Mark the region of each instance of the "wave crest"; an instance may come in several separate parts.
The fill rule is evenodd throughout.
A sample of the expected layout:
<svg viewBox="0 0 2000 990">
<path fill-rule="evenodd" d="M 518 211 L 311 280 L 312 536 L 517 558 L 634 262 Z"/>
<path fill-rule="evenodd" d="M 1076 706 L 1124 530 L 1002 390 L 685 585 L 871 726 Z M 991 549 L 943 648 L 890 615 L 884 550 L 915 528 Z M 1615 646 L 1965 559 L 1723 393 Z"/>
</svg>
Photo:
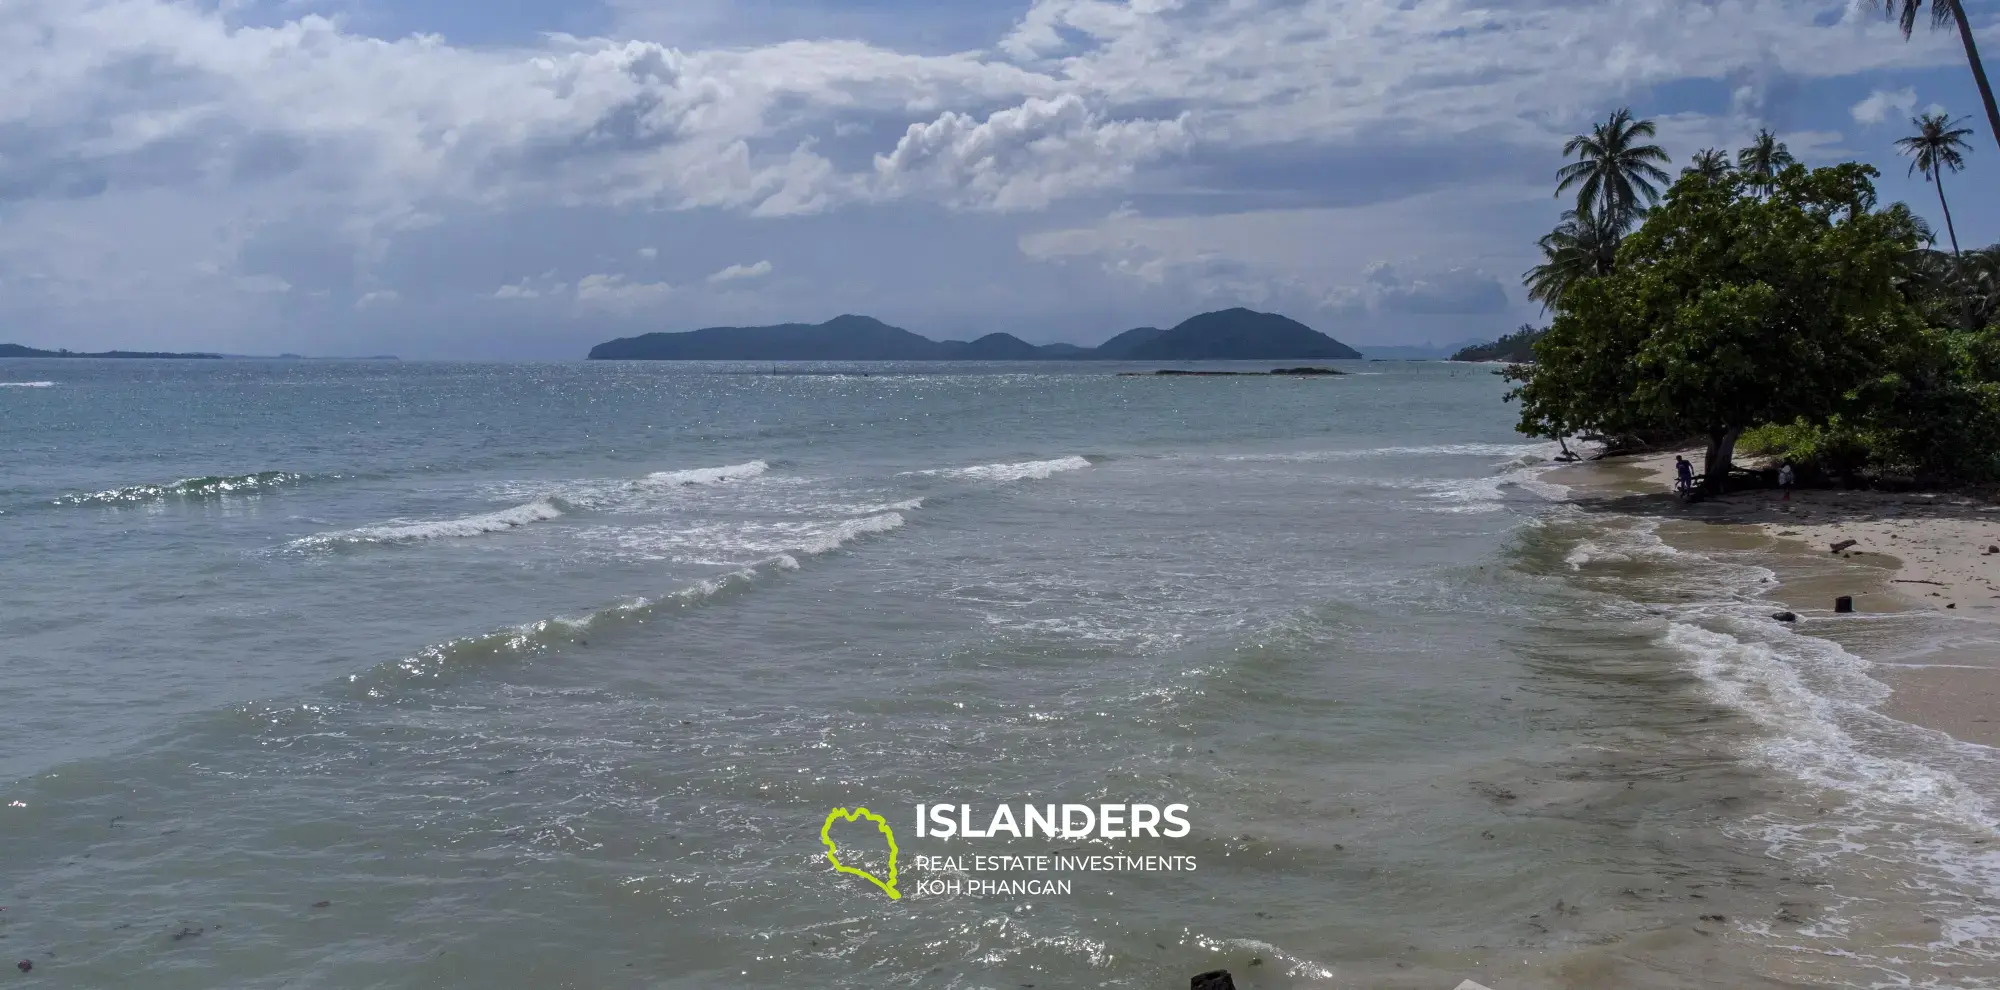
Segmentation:
<svg viewBox="0 0 2000 990">
<path fill-rule="evenodd" d="M 769 464 L 761 459 L 744 463 L 720 467 L 658 472 L 647 475 L 643 480 L 643 484 L 654 486 L 706 486 L 761 476 L 769 470 Z"/>
<path fill-rule="evenodd" d="M 1093 463 L 1085 457 L 1073 455 L 1055 459 L 993 464 L 961 468 L 920 471 L 913 474 L 951 477 L 1000 483 L 1006 483 L 1023 480 L 1043 480 L 1058 473 L 1089 468 Z"/>
<path fill-rule="evenodd" d="M 560 518 L 566 514 L 566 507 L 559 499 L 548 497 L 500 511 L 447 520 L 385 524 L 311 536 L 294 541 L 288 545 L 297 548 L 317 548 L 341 545 L 407 543 L 441 539 L 470 537 L 516 529 L 531 524 Z"/>
<path fill-rule="evenodd" d="M 250 493 L 297 484 L 308 480 L 309 476 L 293 472 L 269 471 L 245 475 L 197 477 L 161 484 L 137 485 L 91 493 L 72 494 L 55 499 L 53 504 L 62 505 L 119 504 L 136 503 L 169 498 L 204 498 Z"/>
</svg>

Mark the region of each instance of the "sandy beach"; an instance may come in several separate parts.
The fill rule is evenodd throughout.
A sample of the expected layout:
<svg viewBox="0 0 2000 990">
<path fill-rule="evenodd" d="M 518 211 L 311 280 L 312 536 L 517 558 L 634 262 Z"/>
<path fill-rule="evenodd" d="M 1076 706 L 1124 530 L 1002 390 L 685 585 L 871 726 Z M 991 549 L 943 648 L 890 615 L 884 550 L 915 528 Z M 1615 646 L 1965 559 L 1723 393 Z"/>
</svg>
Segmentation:
<svg viewBox="0 0 2000 990">
<path fill-rule="evenodd" d="M 2000 622 L 2000 503 L 1959 493 L 1799 489 L 1787 500 L 1777 490 L 1753 490 L 1682 505 L 1672 494 L 1677 453 L 1699 463 L 1700 449 L 1591 461 L 1597 479 L 1585 497 L 1625 510 L 1735 530 L 1738 539 L 1754 536 L 1771 541 L 1784 587 L 1773 596 L 1805 616 L 1830 615 L 1836 595 L 1852 595 L 1859 613 L 1933 610 L 1970 623 Z M 1894 718 L 1943 731 L 1963 741 L 2000 747 L 2000 657 L 1983 644 L 1934 652 L 1919 663 L 1875 662 L 1874 675 L 1894 691 L 1881 710 Z M 1855 566 L 1829 570 L 1822 564 L 1835 560 Z"/>
</svg>

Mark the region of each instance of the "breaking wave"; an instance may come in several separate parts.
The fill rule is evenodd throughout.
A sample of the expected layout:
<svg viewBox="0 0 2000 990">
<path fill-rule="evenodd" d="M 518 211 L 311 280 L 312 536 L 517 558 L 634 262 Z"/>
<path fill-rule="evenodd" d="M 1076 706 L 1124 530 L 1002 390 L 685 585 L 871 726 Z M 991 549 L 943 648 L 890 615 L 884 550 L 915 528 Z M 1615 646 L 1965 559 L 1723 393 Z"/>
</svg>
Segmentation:
<svg viewBox="0 0 2000 990">
<path fill-rule="evenodd" d="M 343 545 L 408 543 L 442 539 L 470 537 L 511 530 L 539 522 L 554 520 L 566 514 L 567 507 L 559 498 L 547 497 L 504 510 L 448 520 L 391 523 L 305 537 L 287 544 L 293 548 L 308 549 Z"/>
<path fill-rule="evenodd" d="M 911 473 L 922 475 L 941 476 L 1002 483 L 1024 480 L 1039 480 L 1048 478 L 1058 473 L 1089 468 L 1093 463 L 1085 457 L 1073 455 L 1056 459 L 994 464 L 952 469 L 938 469 Z"/>
<path fill-rule="evenodd" d="M 56 505 L 105 505 L 139 503 L 171 498 L 205 498 L 254 493 L 306 482 L 312 476 L 286 471 L 268 471 L 245 475 L 197 477 L 167 483 L 138 485 L 89 493 L 70 494 L 53 500 Z"/>
<path fill-rule="evenodd" d="M 658 472 L 647 475 L 643 480 L 643 484 L 659 486 L 706 486 L 761 476 L 769 470 L 769 464 L 761 459 L 744 463 L 720 467 Z"/>
<path fill-rule="evenodd" d="M 55 387 L 56 383 L 48 381 L 34 381 L 30 382 L 0 382 L 0 387 L 29 388 L 48 388 Z"/>
</svg>

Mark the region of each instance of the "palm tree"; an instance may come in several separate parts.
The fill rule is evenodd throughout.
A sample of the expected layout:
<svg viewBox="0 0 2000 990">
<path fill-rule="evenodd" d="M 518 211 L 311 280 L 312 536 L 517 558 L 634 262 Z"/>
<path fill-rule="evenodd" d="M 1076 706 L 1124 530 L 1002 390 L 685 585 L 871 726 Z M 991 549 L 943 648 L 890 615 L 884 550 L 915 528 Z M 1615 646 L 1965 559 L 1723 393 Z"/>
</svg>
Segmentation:
<svg viewBox="0 0 2000 990">
<path fill-rule="evenodd" d="M 1622 232 L 1660 197 L 1658 185 L 1670 183 L 1670 177 L 1654 163 L 1669 163 L 1669 155 L 1656 145 L 1639 143 L 1641 139 L 1655 136 L 1655 124 L 1649 120 L 1633 120 L 1629 108 L 1621 108 L 1587 134 L 1575 136 L 1564 145 L 1563 156 L 1578 159 L 1560 169 L 1557 195 L 1577 186 L 1577 215 L 1600 217 Z"/>
<path fill-rule="evenodd" d="M 1772 131 L 1767 128 L 1761 129 L 1751 145 L 1738 151 L 1737 166 L 1749 179 L 1749 185 L 1761 195 L 1767 195 L 1776 188 L 1776 175 L 1797 162 L 1784 143 L 1778 141 Z"/>
<path fill-rule="evenodd" d="M 1562 223 L 1538 241 L 1545 260 L 1524 274 L 1523 283 L 1528 289 L 1528 299 L 1542 303 L 1545 311 L 1559 308 L 1568 291 L 1582 279 L 1611 274 L 1623 227 L 1617 223 L 1594 214 L 1571 210 L 1564 213 Z"/>
<path fill-rule="evenodd" d="M 1718 149 L 1703 149 L 1693 156 L 1688 167 L 1683 169 L 1683 174 L 1694 173 L 1712 181 L 1726 176 L 1733 168 L 1727 153 Z"/>
<path fill-rule="evenodd" d="M 2000 110 L 1980 59 L 1971 26 L 1959 0 L 1931 0 L 1931 17 L 1933 29 L 1954 27 L 1961 40 L 1996 141 L 2000 141 Z M 1901 31 L 1907 40 L 1912 34 L 1924 0 L 1884 0 L 1885 12 L 1898 18 Z"/>
<path fill-rule="evenodd" d="M 1963 139 L 1973 133 L 1972 129 L 1956 126 L 1964 120 L 1954 121 L 1944 112 L 1930 112 L 1911 119 L 1918 133 L 1895 141 L 1897 150 L 1914 158 L 1908 172 L 1924 171 L 1927 181 L 1935 182 L 1955 257 L 1961 257 L 1953 223 L 1942 187 L 1942 171 L 1958 172 L 1964 168 L 1964 153 L 1970 151 Z"/>
</svg>

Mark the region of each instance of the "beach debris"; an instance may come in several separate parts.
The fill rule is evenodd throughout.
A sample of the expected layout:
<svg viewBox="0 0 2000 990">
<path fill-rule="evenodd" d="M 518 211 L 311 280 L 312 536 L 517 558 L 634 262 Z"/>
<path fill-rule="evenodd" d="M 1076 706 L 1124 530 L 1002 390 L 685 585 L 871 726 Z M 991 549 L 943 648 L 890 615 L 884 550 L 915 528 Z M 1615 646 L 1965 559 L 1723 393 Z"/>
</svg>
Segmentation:
<svg viewBox="0 0 2000 990">
<path fill-rule="evenodd" d="M 1233 980 L 1229 972 L 1225 970 L 1217 970 L 1196 975 L 1191 978 L 1190 990 L 1236 990 Z"/>
<path fill-rule="evenodd" d="M 1858 544 L 1858 540 L 1850 539 L 1830 544 L 1830 548 L 1832 553 L 1838 554 Z"/>
<path fill-rule="evenodd" d="M 1772 617 L 1777 621 L 1789 623 L 1798 621 L 1798 617 L 1795 613 L 1788 611 L 1783 611 L 1775 613 Z"/>
<path fill-rule="evenodd" d="M 204 928 L 198 929 L 190 928 L 183 926 L 182 930 L 170 937 L 175 941 L 180 941 L 188 938 L 199 937 L 207 930 Z"/>
<path fill-rule="evenodd" d="M 1838 596 L 1835 600 L 1835 604 L 1834 611 L 1839 614 L 1845 614 L 1854 612 L 1853 600 L 1851 596 Z"/>
</svg>

